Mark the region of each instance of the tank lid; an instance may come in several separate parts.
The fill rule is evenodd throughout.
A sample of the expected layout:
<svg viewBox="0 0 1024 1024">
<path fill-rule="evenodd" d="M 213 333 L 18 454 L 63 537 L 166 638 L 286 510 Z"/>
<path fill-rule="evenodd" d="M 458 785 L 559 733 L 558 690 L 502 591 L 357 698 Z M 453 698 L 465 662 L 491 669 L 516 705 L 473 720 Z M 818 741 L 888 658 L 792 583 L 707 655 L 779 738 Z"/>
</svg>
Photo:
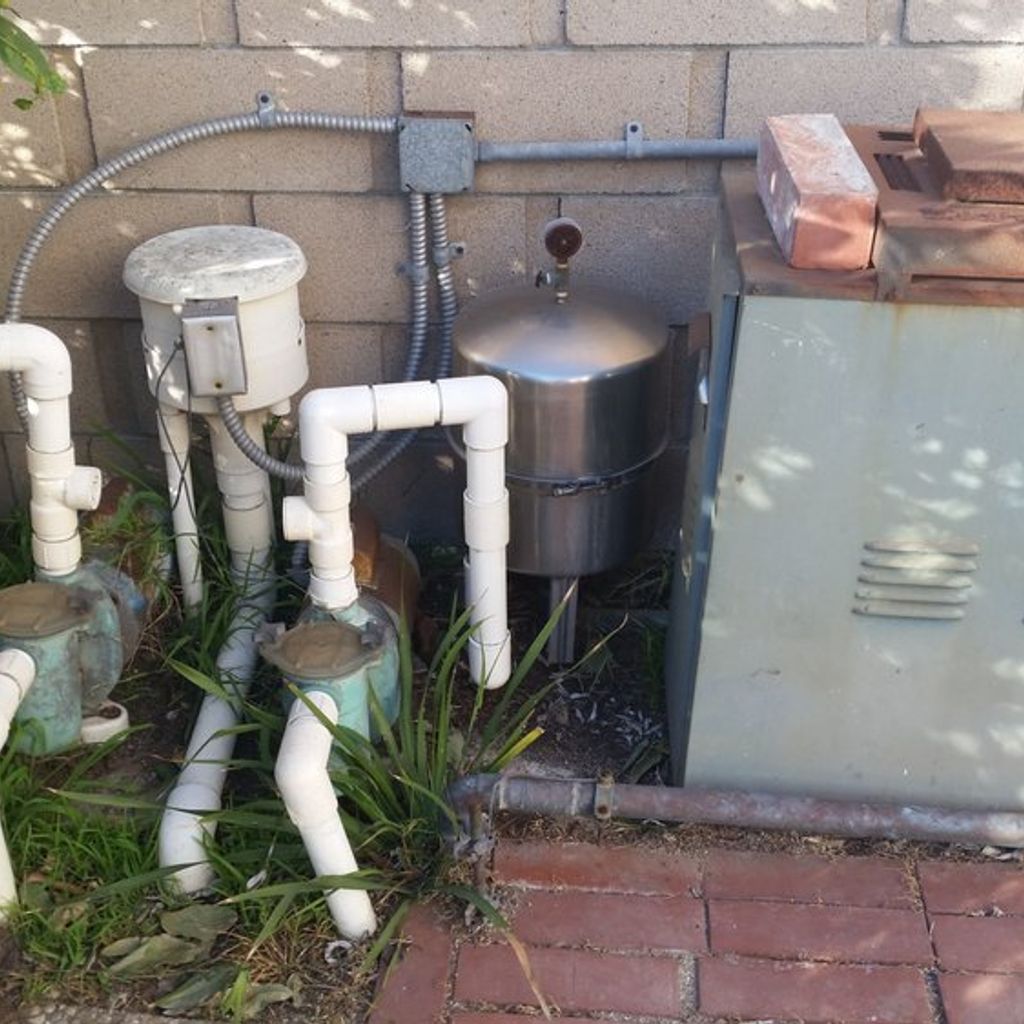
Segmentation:
<svg viewBox="0 0 1024 1024">
<path fill-rule="evenodd" d="M 260 299 L 283 291 L 295 285 L 305 274 L 307 265 L 303 252 L 293 240 L 277 232 L 246 225 L 216 225 L 181 229 L 157 236 L 137 246 L 126 259 L 123 277 L 125 285 L 138 296 L 154 301 L 175 304 L 191 299 L 214 299 L 236 297 L 241 301 Z"/>
<path fill-rule="evenodd" d="M 461 357 L 473 367 L 497 371 L 526 379 L 556 382 L 579 382 L 615 374 L 658 358 L 667 347 L 668 327 L 639 300 L 612 291 L 574 285 L 566 302 L 557 303 L 549 290 L 530 290 L 520 286 L 496 291 L 469 305 L 457 321 L 455 341 Z"/>
<path fill-rule="evenodd" d="M 0 634 L 13 638 L 39 639 L 57 634 L 88 621 L 92 600 L 88 592 L 81 588 L 45 581 L 41 582 L 29 581 L 0 591 Z"/>
<path fill-rule="evenodd" d="M 287 631 L 278 641 L 260 646 L 263 657 L 289 677 L 310 680 L 340 679 L 353 673 L 379 654 L 380 645 L 354 626 L 333 620 L 298 625 Z"/>
</svg>

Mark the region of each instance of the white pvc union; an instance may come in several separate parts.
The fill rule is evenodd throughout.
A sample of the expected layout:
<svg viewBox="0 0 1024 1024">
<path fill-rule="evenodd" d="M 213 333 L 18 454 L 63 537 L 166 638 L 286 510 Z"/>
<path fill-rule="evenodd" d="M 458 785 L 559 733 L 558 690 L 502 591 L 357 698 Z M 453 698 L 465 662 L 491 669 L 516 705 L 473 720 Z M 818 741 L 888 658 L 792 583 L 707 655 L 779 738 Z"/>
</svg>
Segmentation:
<svg viewBox="0 0 1024 1024">
<path fill-rule="evenodd" d="M 216 225 L 181 229 L 152 238 L 134 249 L 126 261 L 123 275 L 126 286 L 139 297 L 144 329 L 143 343 L 149 389 L 160 402 L 193 413 L 216 414 L 216 398 L 191 395 L 184 348 L 181 316 L 188 301 L 237 300 L 237 318 L 245 369 L 245 391 L 234 395 L 235 407 L 240 411 L 271 407 L 285 401 L 301 389 L 309 376 L 303 322 L 300 315 L 297 285 L 307 270 L 306 258 L 296 243 L 280 233 L 245 225 Z"/>
</svg>

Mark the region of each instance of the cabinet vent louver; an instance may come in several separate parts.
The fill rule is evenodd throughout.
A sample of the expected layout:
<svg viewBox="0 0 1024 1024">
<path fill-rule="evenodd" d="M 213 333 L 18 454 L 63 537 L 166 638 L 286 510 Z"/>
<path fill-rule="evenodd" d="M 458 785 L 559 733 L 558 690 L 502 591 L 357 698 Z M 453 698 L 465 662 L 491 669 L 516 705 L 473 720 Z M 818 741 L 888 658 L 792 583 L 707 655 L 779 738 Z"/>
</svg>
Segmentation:
<svg viewBox="0 0 1024 1024">
<path fill-rule="evenodd" d="M 865 616 L 927 620 L 958 620 L 963 618 L 973 584 L 971 576 L 977 569 L 978 544 L 964 540 L 937 542 L 906 540 L 881 540 L 864 543 L 859 567 L 852 611 Z"/>
</svg>

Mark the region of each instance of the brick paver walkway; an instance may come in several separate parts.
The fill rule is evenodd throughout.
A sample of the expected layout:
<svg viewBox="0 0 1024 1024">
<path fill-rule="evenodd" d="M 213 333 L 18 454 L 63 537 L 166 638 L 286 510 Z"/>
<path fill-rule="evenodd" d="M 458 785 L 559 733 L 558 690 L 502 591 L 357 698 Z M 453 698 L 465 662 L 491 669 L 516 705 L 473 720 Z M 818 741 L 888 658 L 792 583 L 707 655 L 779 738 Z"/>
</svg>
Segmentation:
<svg viewBox="0 0 1024 1024">
<path fill-rule="evenodd" d="M 515 933 L 526 946 L 538 985 L 561 1022 L 741 1021 L 846 1024 L 1019 1024 L 1024 1021 L 1024 869 L 1018 864 L 897 861 L 870 857 L 839 858 L 715 850 L 700 858 L 628 847 L 601 847 L 578 844 L 500 843 L 495 855 L 494 876 Z M 496 935 L 459 938 L 428 908 L 420 907 L 407 919 L 404 951 L 378 996 L 369 1024 L 524 1024 L 536 1020 L 538 1001 L 509 946 Z"/>
</svg>

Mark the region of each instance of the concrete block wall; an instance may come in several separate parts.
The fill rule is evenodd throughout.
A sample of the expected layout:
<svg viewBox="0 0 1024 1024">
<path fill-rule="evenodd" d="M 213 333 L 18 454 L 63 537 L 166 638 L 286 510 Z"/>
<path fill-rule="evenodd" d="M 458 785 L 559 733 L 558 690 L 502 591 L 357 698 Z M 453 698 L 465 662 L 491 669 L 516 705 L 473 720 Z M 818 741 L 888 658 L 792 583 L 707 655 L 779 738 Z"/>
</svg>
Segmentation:
<svg viewBox="0 0 1024 1024">
<path fill-rule="evenodd" d="M 752 136 L 766 114 L 830 110 L 847 120 L 907 122 L 918 103 L 1021 109 L 1024 86 L 1024 5 L 1014 0 L 424 0 L 20 0 L 17 7 L 68 81 L 68 92 L 22 113 L 11 104 L 17 90 L 4 78 L 0 92 L 0 280 L 5 282 L 22 241 L 59 187 L 139 139 L 183 123 L 253 108 L 256 90 L 269 89 L 281 107 L 392 114 L 403 109 L 474 110 L 482 139 L 619 138 L 627 120 L 640 119 L 648 136 Z M 396 149 L 390 140 L 295 133 L 215 139 L 160 158 L 121 177 L 70 214 L 38 264 L 25 305 L 26 315 L 58 330 L 72 349 L 76 371 L 75 426 L 83 448 L 96 459 L 111 458 L 110 430 L 144 453 L 153 451 L 153 411 L 143 382 L 135 304 L 120 283 L 121 263 L 134 244 L 162 231 L 198 223 L 253 223 L 285 231 L 304 247 L 312 268 L 301 289 L 315 384 L 368 382 L 394 376 L 402 364 L 407 295 L 396 268 L 405 255 L 405 205 L 397 195 Z M 699 163 L 579 164 L 480 167 L 476 193 L 451 201 L 452 237 L 467 243 L 468 253 L 455 267 L 461 300 L 505 282 L 528 281 L 546 260 L 538 239 L 542 223 L 561 212 L 581 220 L 588 240 L 576 263 L 578 277 L 625 286 L 660 307 L 676 325 L 707 305 L 709 248 L 715 225 L 717 166 Z M 389 527 L 421 537 L 451 535 L 457 528 L 457 468 L 437 437 L 424 439 L 372 487 L 368 497 Z M 20 499 L 24 488 L 21 443 L 5 387 L 0 389 L 0 504 Z M 666 463 L 665 524 L 675 520 L 684 456 L 688 379 L 680 360 L 675 389 L 677 434 Z"/>
</svg>

